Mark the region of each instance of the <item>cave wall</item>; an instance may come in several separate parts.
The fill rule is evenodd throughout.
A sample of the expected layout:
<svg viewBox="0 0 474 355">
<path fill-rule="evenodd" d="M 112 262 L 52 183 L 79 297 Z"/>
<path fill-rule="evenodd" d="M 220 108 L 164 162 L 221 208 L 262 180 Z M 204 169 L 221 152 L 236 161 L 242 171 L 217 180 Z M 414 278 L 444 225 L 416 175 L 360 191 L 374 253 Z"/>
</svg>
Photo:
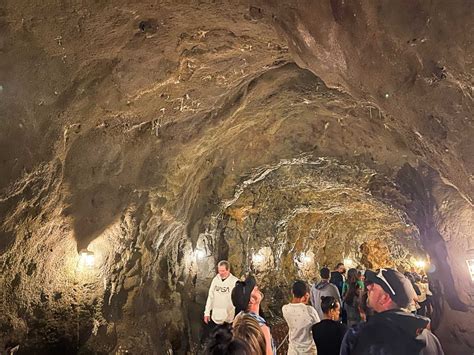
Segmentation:
<svg viewBox="0 0 474 355">
<path fill-rule="evenodd" d="M 368 4 L 332 1 L 281 3 L 144 1 L 137 4 L 123 0 L 112 3 L 87 1 L 70 5 L 58 2 L 6 1 L 0 5 L 0 100 L 0 271 L 0 344 L 18 341 L 24 351 L 88 352 L 197 352 L 201 329 L 200 318 L 216 260 L 228 256 L 240 271 L 253 266 L 238 261 L 236 234 L 246 231 L 256 249 L 270 245 L 257 235 L 290 210 L 297 207 L 299 186 L 313 186 L 302 199 L 320 201 L 322 210 L 331 204 L 321 187 L 338 186 L 341 209 L 349 198 L 352 212 L 360 209 L 368 217 L 360 229 L 372 228 L 374 237 L 383 221 L 389 221 L 380 240 L 394 247 L 397 237 L 407 242 L 391 260 L 402 267 L 401 256 L 422 251 L 443 263 L 433 275 L 442 285 L 442 345 L 458 355 L 471 349 L 472 289 L 461 255 L 472 243 L 472 139 L 471 45 L 463 31 L 471 5 L 459 1 L 450 6 L 415 2 Z M 316 214 L 298 215 L 286 236 L 301 240 L 301 250 L 309 250 L 311 233 L 306 227 L 317 222 Z M 333 162 L 316 169 L 277 170 L 266 179 L 249 184 L 267 170 L 294 160 Z M 313 278 L 316 267 L 300 270 L 298 260 L 289 260 L 281 276 Z M 78 271 L 78 251 L 86 247 L 96 255 L 96 267 Z M 293 205 L 271 188 L 275 185 L 286 189 L 293 180 Z M 313 251 L 315 262 L 324 263 L 347 251 L 342 248 L 329 255 Z M 251 228 L 253 202 L 267 221 Z M 353 232 L 350 238 L 371 244 L 373 240 Z M 359 255 L 365 267 L 378 257 Z M 344 231 L 328 228 L 326 232 L 336 236 Z M 447 28 L 455 16 L 460 26 Z M 431 223 L 418 219 L 421 210 Z M 205 250 L 205 258 L 198 257 L 197 250 Z M 282 277 L 280 286 L 285 287 L 289 280 Z M 419 180 L 406 179 L 408 171 Z M 324 184 L 315 183 L 325 174 Z M 431 248 L 434 239 L 440 248 Z"/>
</svg>

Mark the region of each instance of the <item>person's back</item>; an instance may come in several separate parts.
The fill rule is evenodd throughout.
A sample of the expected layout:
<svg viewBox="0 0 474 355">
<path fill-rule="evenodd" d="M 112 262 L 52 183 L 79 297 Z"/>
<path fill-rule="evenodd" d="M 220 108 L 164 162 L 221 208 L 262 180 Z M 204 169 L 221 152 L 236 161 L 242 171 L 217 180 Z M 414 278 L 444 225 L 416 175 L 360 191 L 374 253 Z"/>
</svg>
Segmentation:
<svg viewBox="0 0 474 355">
<path fill-rule="evenodd" d="M 340 294 L 336 286 L 329 282 L 330 272 L 329 268 L 321 268 L 320 273 L 322 280 L 318 283 L 313 285 L 311 289 L 311 302 L 313 306 L 318 314 L 319 318 L 322 319 L 323 317 L 323 312 L 321 309 L 321 297 L 328 296 L 334 297 L 341 305 L 341 299 Z"/>
<path fill-rule="evenodd" d="M 345 334 L 347 330 L 346 326 L 338 321 L 325 319 L 320 322 L 312 326 L 312 332 L 314 341 L 317 347 L 317 355 L 339 355 L 340 345 Z"/>
<path fill-rule="evenodd" d="M 375 355 L 417 355 L 422 354 L 441 355 L 443 352 L 438 340 L 427 328 L 430 319 L 409 313 L 405 309 L 413 298 L 414 290 L 409 280 L 402 274 L 393 268 L 381 269 L 377 272 L 367 271 L 368 306 L 376 312 L 363 326 L 358 328 L 356 332 L 349 331 L 344 338 L 340 354 L 360 355 L 364 354 Z"/>
<path fill-rule="evenodd" d="M 343 263 L 338 263 L 336 266 L 335 271 L 331 272 L 329 281 L 336 286 L 341 297 L 342 297 L 342 290 L 345 279 L 344 276 L 345 272 L 345 268 Z"/>
<path fill-rule="evenodd" d="M 309 295 L 307 287 L 305 283 L 301 281 L 296 281 L 293 285 L 293 297 L 292 302 L 282 307 L 283 316 L 289 327 L 289 339 L 288 354 L 316 354 L 316 347 L 313 341 L 311 330 L 312 325 L 320 321 L 318 314 L 314 308 L 306 304 L 309 298 Z"/>
<path fill-rule="evenodd" d="M 398 310 L 391 310 L 375 314 L 361 330 L 358 336 L 355 345 L 350 354 L 355 355 L 369 354 L 374 355 L 378 354 L 382 355 L 397 355 L 401 354 L 408 355 L 416 355 L 421 354 L 426 345 L 423 339 L 417 337 L 417 332 L 421 332 L 427 326 L 427 320 L 422 317 L 416 316 L 406 312 Z"/>
<path fill-rule="evenodd" d="M 337 300 L 333 296 L 322 297 L 321 305 L 325 317 L 318 323 L 312 326 L 312 333 L 313 339 L 317 347 L 317 355 L 339 355 L 341 343 L 347 329 L 345 325 L 339 322 L 341 308 Z"/>
<path fill-rule="evenodd" d="M 347 316 L 347 322 L 348 328 L 355 324 L 359 323 L 361 320 L 361 316 L 359 310 L 359 305 L 361 293 L 362 291 L 356 279 L 352 279 L 348 284 L 347 290 L 344 296 L 344 308 L 346 312 Z"/>
</svg>

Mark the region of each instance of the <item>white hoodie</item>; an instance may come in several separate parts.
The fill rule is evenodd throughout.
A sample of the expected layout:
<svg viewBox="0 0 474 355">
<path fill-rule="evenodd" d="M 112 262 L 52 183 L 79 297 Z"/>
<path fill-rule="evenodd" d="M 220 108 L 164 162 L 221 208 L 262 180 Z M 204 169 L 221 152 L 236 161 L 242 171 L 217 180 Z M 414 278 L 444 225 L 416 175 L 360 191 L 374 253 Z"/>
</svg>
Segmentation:
<svg viewBox="0 0 474 355">
<path fill-rule="evenodd" d="M 223 281 L 218 273 L 212 280 L 206 304 L 204 316 L 211 316 L 212 321 L 217 324 L 221 324 L 225 322 L 229 323 L 233 321 L 235 313 L 235 309 L 231 299 L 231 294 L 236 282 L 238 281 L 238 278 L 231 274 Z"/>
</svg>

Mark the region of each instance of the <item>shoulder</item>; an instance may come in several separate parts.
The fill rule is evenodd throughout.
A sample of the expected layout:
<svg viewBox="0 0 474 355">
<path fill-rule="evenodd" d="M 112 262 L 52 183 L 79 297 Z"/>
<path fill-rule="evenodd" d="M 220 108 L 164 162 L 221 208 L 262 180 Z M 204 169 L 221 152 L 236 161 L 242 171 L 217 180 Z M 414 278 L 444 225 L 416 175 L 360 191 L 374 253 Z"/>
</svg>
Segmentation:
<svg viewBox="0 0 474 355">
<path fill-rule="evenodd" d="M 311 328 L 313 332 L 313 334 L 317 333 L 319 329 L 322 329 L 320 328 L 324 327 L 324 322 L 320 321 L 320 322 L 313 324 Z"/>
<path fill-rule="evenodd" d="M 226 281 L 233 286 L 235 286 L 235 284 L 239 279 L 235 276 L 231 274 L 230 274 L 227 280 Z"/>
<path fill-rule="evenodd" d="M 344 335 L 348 330 L 348 326 L 342 323 L 338 323 L 338 325 L 337 326 L 340 332 L 340 333 Z M 358 323 L 361 324 L 363 323 Z"/>
<path fill-rule="evenodd" d="M 319 316 L 317 312 L 313 306 L 307 305 L 306 304 L 306 309 L 307 311 L 310 315 L 315 316 L 319 319 Z"/>
<path fill-rule="evenodd" d="M 212 279 L 211 284 L 217 282 L 218 278 L 218 275 L 215 275 Z"/>
</svg>

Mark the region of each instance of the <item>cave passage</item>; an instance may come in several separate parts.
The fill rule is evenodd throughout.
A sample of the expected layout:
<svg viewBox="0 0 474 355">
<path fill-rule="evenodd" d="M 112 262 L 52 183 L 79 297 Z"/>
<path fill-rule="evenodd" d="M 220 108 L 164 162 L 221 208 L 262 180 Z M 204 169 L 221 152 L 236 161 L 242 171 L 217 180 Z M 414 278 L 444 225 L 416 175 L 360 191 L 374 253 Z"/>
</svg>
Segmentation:
<svg viewBox="0 0 474 355">
<path fill-rule="evenodd" d="M 299 278 L 311 284 L 319 279 L 319 269 L 339 263 L 362 270 L 390 267 L 406 272 L 426 273 L 434 295 L 431 325 L 447 354 L 471 355 L 474 348 L 474 160 L 472 0 L 356 2 L 333 0 L 318 1 L 228 0 L 189 2 L 152 0 L 101 2 L 88 1 L 66 5 L 57 1 L 4 0 L 0 4 L 0 352 L 18 345 L 18 354 L 119 354 L 123 353 L 198 354 L 202 350 L 204 305 L 218 260 L 228 259 L 236 276 L 254 274 L 265 295 L 262 307 L 280 343 L 286 333 L 281 307 L 289 301 L 292 282 Z"/>
</svg>

